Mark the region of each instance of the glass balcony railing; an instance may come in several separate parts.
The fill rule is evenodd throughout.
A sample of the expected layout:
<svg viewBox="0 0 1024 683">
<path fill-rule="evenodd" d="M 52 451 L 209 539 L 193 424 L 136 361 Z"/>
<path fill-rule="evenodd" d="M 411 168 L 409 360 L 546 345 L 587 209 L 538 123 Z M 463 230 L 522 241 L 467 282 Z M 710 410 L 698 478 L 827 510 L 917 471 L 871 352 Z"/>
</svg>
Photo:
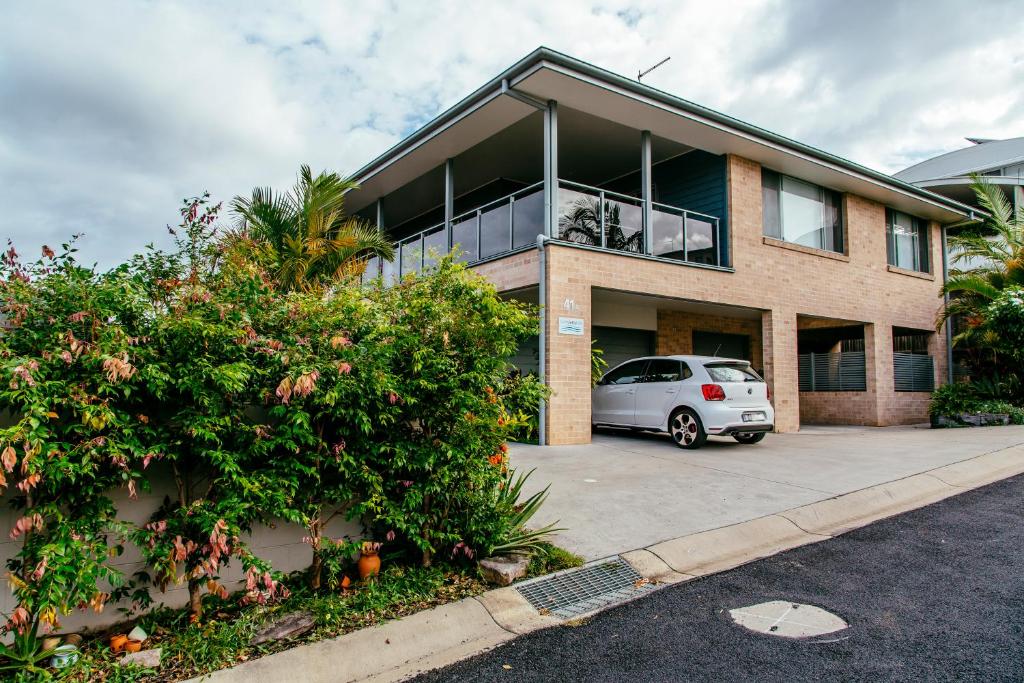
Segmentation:
<svg viewBox="0 0 1024 683">
<path fill-rule="evenodd" d="M 719 218 L 658 203 L 652 205 L 651 245 L 646 244 L 643 226 L 643 202 L 638 198 L 564 180 L 559 182 L 556 239 L 606 250 L 648 255 L 697 264 L 720 265 Z M 395 260 L 389 263 L 375 257 L 367 260 L 364 279 L 380 276 L 389 284 L 407 274 L 420 272 L 436 263 L 437 259 L 454 250 L 458 261 L 472 264 L 533 245 L 544 230 L 544 192 L 542 183 L 537 183 L 453 218 L 449 232 L 442 223 L 397 242 Z"/>
</svg>

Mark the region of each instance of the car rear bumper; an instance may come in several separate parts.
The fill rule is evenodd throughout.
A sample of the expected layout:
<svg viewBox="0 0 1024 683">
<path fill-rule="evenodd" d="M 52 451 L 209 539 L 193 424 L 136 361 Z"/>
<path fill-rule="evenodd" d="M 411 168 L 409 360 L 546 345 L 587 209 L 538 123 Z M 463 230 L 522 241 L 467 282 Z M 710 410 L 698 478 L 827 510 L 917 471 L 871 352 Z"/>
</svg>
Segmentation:
<svg viewBox="0 0 1024 683">
<path fill-rule="evenodd" d="M 760 405 L 755 404 L 738 407 L 707 402 L 701 406 L 702 419 L 706 432 L 710 435 L 722 436 L 768 432 L 774 429 L 774 411 L 770 404 Z M 763 413 L 763 417 L 759 415 L 755 417 L 756 421 L 744 420 L 744 414 L 748 414 L 749 419 L 751 413 Z"/>
<path fill-rule="evenodd" d="M 707 430 L 709 434 L 719 436 L 728 436 L 740 434 L 749 434 L 769 432 L 773 431 L 775 425 L 769 424 L 754 424 L 747 424 L 723 427 L 718 431 Z"/>
</svg>

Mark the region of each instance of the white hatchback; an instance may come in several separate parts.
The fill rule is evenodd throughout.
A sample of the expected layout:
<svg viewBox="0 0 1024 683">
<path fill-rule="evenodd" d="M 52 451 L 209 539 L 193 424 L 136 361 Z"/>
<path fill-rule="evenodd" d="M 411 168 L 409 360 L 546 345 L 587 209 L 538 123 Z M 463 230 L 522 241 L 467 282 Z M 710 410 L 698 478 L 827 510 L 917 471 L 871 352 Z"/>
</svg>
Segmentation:
<svg viewBox="0 0 1024 683">
<path fill-rule="evenodd" d="M 668 431 L 679 448 L 698 449 L 710 435 L 731 436 L 742 444 L 755 444 L 775 425 L 769 387 L 747 361 L 707 356 L 674 355 L 634 359 L 618 365 L 604 375 L 592 392 L 592 423 L 596 426 L 614 426 L 653 431 Z"/>
</svg>

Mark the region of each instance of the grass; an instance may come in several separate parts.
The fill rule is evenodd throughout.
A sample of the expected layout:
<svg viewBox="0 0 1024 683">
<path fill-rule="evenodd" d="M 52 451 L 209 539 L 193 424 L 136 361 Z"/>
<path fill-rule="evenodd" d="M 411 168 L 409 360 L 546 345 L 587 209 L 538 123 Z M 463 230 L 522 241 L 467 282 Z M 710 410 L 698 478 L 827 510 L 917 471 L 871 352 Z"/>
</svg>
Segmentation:
<svg viewBox="0 0 1024 683">
<path fill-rule="evenodd" d="M 299 587 L 285 602 L 269 607 L 240 607 L 235 600 L 222 601 L 209 596 L 205 601 L 205 620 L 199 624 L 189 624 L 187 611 L 159 608 L 137 620 L 150 636 L 146 648 L 163 648 L 162 664 L 158 671 L 118 666 L 117 661 L 121 656 L 110 652 L 103 636 L 84 641 L 79 663 L 59 675 L 60 680 L 78 682 L 127 683 L 183 680 L 307 643 L 330 638 L 484 592 L 489 587 L 480 579 L 477 569 L 438 566 L 427 568 L 390 565 L 375 580 L 347 591 L 314 593 Z M 253 647 L 248 644 L 255 632 L 272 618 L 300 610 L 310 611 L 314 618 L 314 629 L 298 638 Z M 543 543 L 530 562 L 528 576 L 532 577 L 579 566 L 583 559 L 549 543 Z"/>
<path fill-rule="evenodd" d="M 532 556 L 528 569 L 527 577 L 530 578 L 580 566 L 584 564 L 583 558 L 548 542 L 540 543 L 541 549 Z"/>
</svg>

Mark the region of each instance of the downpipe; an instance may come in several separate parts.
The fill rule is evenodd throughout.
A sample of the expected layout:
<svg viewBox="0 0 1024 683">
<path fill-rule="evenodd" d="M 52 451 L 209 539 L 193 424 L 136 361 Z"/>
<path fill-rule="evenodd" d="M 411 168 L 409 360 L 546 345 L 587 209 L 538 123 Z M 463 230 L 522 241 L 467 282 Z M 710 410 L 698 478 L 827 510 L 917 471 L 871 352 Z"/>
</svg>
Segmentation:
<svg viewBox="0 0 1024 683">
<path fill-rule="evenodd" d="M 546 235 L 540 234 L 537 239 L 537 246 L 539 257 L 539 290 L 538 294 L 539 308 L 539 322 L 540 328 L 538 338 L 538 345 L 539 379 L 542 385 L 546 385 L 546 320 L 547 316 L 546 285 L 546 260 L 545 243 L 548 239 Z M 546 400 L 543 396 L 539 402 L 538 444 L 542 446 L 546 445 Z"/>
</svg>

